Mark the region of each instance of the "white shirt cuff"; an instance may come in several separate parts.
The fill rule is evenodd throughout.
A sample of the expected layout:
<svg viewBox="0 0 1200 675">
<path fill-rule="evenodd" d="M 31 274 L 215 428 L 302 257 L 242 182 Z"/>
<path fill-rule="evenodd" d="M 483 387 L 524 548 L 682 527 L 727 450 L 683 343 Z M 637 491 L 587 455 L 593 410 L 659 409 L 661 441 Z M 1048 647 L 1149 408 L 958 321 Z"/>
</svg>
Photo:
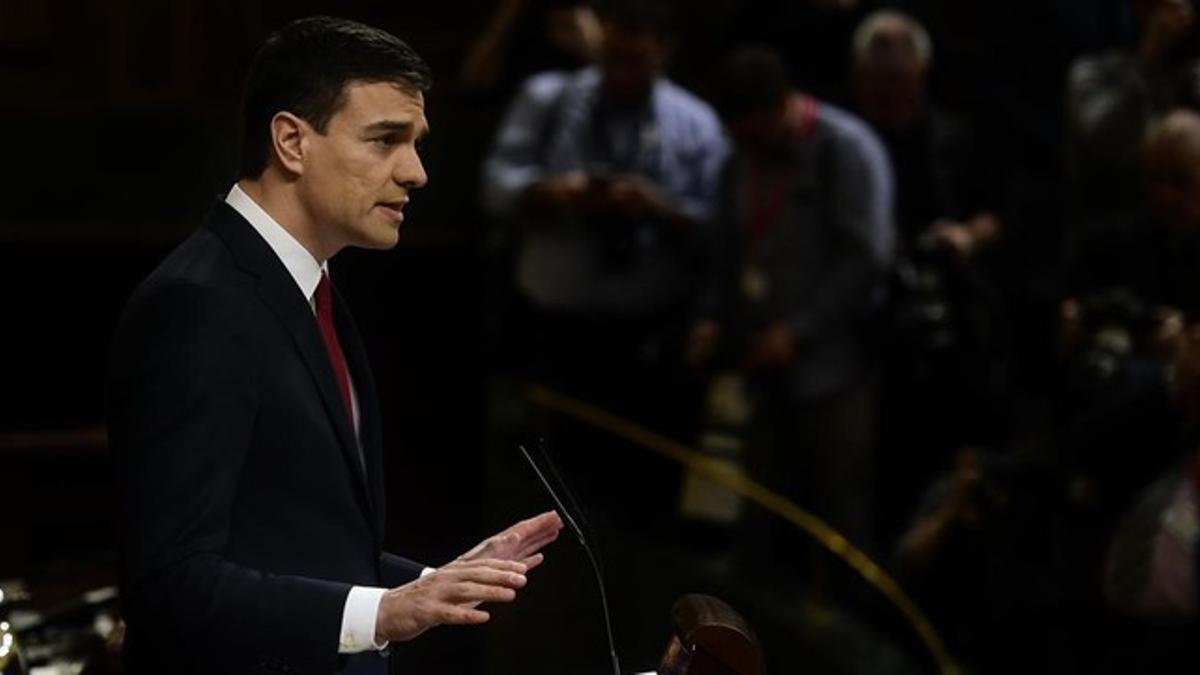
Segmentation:
<svg viewBox="0 0 1200 675">
<path fill-rule="evenodd" d="M 424 578 L 426 576 L 436 571 L 436 568 L 429 567 L 425 567 L 420 574 L 420 578 Z"/>
<path fill-rule="evenodd" d="M 387 642 L 380 644 L 375 643 L 375 632 L 379 605 L 386 589 L 373 587 L 353 586 L 346 599 L 342 620 L 339 644 L 339 653 L 344 655 L 372 650 L 381 650 L 387 647 Z"/>
</svg>

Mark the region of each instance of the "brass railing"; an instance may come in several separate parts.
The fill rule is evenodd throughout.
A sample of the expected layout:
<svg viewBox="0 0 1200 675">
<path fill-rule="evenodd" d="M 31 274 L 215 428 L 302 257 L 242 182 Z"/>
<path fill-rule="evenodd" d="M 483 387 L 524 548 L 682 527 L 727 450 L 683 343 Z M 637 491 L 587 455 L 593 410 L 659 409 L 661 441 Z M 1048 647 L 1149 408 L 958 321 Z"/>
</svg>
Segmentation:
<svg viewBox="0 0 1200 675">
<path fill-rule="evenodd" d="M 665 457 L 751 501 L 772 514 L 794 525 L 843 562 L 892 603 L 910 625 L 928 650 L 942 675 L 958 675 L 960 671 L 937 631 L 915 602 L 882 567 L 823 520 L 778 493 L 703 453 L 596 406 L 541 385 L 533 384 L 527 390 L 529 401 L 547 410 L 563 414 Z"/>
</svg>

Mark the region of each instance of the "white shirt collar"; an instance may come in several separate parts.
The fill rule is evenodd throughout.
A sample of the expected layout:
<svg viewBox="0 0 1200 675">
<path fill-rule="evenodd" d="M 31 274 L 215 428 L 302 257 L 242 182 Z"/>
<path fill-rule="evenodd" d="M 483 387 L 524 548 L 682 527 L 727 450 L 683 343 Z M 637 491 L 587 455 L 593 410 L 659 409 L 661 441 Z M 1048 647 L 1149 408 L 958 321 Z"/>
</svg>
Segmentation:
<svg viewBox="0 0 1200 675">
<path fill-rule="evenodd" d="M 310 304 L 323 272 L 328 273 L 327 261 L 320 263 L 282 226 L 263 209 L 235 183 L 226 197 L 226 202 L 248 221 L 251 225 L 267 243 L 284 265 Z"/>
</svg>

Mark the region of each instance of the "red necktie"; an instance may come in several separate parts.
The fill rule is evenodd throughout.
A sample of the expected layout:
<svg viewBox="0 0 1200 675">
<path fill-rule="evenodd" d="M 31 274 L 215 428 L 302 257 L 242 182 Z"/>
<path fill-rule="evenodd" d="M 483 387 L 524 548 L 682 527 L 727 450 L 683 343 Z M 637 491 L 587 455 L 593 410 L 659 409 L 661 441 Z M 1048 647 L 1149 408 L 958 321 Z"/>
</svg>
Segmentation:
<svg viewBox="0 0 1200 675">
<path fill-rule="evenodd" d="M 322 275 L 314 295 L 317 323 L 326 348 L 351 426 L 354 427 L 353 408 L 347 367 L 338 339 L 333 318 L 333 302 L 332 285 L 326 273 L 322 270 Z"/>
</svg>

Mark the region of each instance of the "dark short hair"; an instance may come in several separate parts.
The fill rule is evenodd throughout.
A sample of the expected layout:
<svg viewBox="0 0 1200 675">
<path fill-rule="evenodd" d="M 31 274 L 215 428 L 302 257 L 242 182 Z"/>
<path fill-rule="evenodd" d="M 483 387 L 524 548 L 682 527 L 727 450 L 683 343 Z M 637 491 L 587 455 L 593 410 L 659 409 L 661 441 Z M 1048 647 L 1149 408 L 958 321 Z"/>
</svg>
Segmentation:
<svg viewBox="0 0 1200 675">
<path fill-rule="evenodd" d="M 674 6 L 667 0 L 597 0 L 594 5 L 596 13 L 601 19 L 608 20 L 626 29 L 653 31 L 661 35 L 667 35 L 673 33 L 676 27 Z"/>
<path fill-rule="evenodd" d="M 737 49 L 721 66 L 713 93 L 713 103 L 721 117 L 727 121 L 735 120 L 747 114 L 774 108 L 782 104 L 792 87 L 787 68 L 778 52 L 768 47 L 748 46 Z"/>
<path fill-rule="evenodd" d="M 293 113 L 323 133 L 330 119 L 343 106 L 346 85 L 357 82 L 391 82 L 423 92 L 432 86 L 432 74 L 424 60 L 405 42 L 385 31 L 345 19 L 319 16 L 296 20 L 273 33 L 255 55 L 248 72 L 242 102 L 242 137 L 239 175 L 243 178 L 258 178 L 267 166 L 270 149 L 270 121 L 280 110 Z"/>
</svg>

